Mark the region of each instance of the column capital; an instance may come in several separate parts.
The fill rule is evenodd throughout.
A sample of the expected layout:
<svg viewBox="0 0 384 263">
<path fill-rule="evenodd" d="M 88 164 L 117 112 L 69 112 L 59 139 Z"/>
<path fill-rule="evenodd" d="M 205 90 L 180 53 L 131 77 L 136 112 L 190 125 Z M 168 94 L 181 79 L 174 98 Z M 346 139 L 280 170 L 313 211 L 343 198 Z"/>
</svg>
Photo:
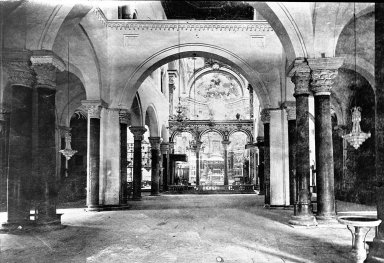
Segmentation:
<svg viewBox="0 0 384 263">
<path fill-rule="evenodd" d="M 148 130 L 145 127 L 141 126 L 130 126 L 129 128 L 134 137 L 134 140 L 140 140 L 140 141 L 144 139 L 144 133 Z"/>
<path fill-rule="evenodd" d="M 221 142 L 224 148 L 224 150 L 227 150 L 229 145 L 229 144 L 232 142 L 228 140 L 224 140 Z"/>
<path fill-rule="evenodd" d="M 175 87 L 175 80 L 178 76 L 178 71 L 176 70 L 169 70 L 167 71 L 168 73 L 169 81 L 169 85 L 173 85 L 174 89 Z"/>
<path fill-rule="evenodd" d="M 51 51 L 43 51 L 39 50 L 34 52 L 30 59 L 32 64 L 32 68 L 36 74 L 37 86 L 43 86 L 54 89 L 56 88 L 56 70 L 62 71 L 65 69 L 65 65 L 63 61 Z"/>
<path fill-rule="evenodd" d="M 287 112 L 287 119 L 290 120 L 295 120 L 296 118 L 296 102 L 292 101 L 287 101 L 283 103 L 282 106 Z"/>
<path fill-rule="evenodd" d="M 309 95 L 310 93 L 309 87 L 310 77 L 310 72 L 311 70 L 307 62 L 304 58 L 296 58 L 289 67 L 289 69 L 288 76 L 291 77 L 291 81 L 295 84 L 295 89 L 294 96 L 305 95 Z"/>
<path fill-rule="evenodd" d="M 261 111 L 260 118 L 261 120 L 264 124 L 269 123 L 270 123 L 270 110 L 268 109 L 264 109 Z"/>
<path fill-rule="evenodd" d="M 81 102 L 83 106 L 87 111 L 88 115 L 88 118 L 100 118 L 101 108 L 104 107 L 105 107 L 106 109 L 107 105 L 103 100 L 82 100 Z"/>
<path fill-rule="evenodd" d="M 160 149 L 160 145 L 162 138 L 160 137 L 148 137 L 149 141 L 151 145 L 151 149 L 161 150 Z"/>
<path fill-rule="evenodd" d="M 130 112 L 126 109 L 120 109 L 119 112 L 119 123 L 126 124 L 128 125 L 130 123 L 131 117 Z"/>
<path fill-rule="evenodd" d="M 311 69 L 311 89 L 315 96 L 320 95 L 330 95 L 332 86 L 334 81 L 338 74 L 338 70 L 343 63 L 344 59 L 339 57 L 332 58 L 324 58 L 308 59 L 308 64 Z"/>
<path fill-rule="evenodd" d="M 161 142 L 160 145 L 160 150 L 162 154 L 167 154 L 169 150 L 169 144 L 166 142 Z"/>
</svg>

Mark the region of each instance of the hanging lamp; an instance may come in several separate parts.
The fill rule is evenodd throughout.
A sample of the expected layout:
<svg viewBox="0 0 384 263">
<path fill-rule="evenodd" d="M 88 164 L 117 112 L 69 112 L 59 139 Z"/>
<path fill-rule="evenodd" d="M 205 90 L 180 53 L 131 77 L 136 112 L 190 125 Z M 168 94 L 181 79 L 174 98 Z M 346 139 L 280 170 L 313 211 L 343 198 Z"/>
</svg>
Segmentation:
<svg viewBox="0 0 384 263">
<path fill-rule="evenodd" d="M 353 15 L 354 21 L 354 32 L 355 48 L 354 53 L 355 63 L 354 68 L 355 66 L 354 75 L 354 81 L 355 95 L 354 93 L 355 106 L 351 109 L 352 117 L 352 122 L 353 124 L 351 132 L 341 137 L 344 139 L 356 149 L 358 149 L 363 142 L 367 139 L 371 137 L 371 133 L 370 132 L 366 133 L 362 132 L 360 125 L 362 108 L 357 106 L 356 105 L 356 95 L 357 85 L 356 66 L 357 62 L 356 39 L 356 23 L 355 6 L 355 2 L 354 5 L 354 11 Z"/>
<path fill-rule="evenodd" d="M 64 155 L 67 161 L 71 159 L 72 156 L 76 153 L 77 153 L 77 150 L 73 150 L 71 147 L 71 136 L 70 129 L 68 129 L 65 133 L 65 149 L 58 151 Z M 68 126 L 70 126 L 69 107 L 69 39 L 68 41 L 68 49 L 67 68 L 67 120 Z"/>
</svg>

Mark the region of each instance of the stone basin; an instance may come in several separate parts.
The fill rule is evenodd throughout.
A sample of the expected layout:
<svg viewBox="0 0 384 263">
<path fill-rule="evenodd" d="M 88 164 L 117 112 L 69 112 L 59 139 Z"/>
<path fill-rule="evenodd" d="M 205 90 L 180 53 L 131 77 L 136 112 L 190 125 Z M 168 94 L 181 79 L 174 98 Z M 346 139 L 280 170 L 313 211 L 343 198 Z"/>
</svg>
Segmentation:
<svg viewBox="0 0 384 263">
<path fill-rule="evenodd" d="M 347 225 L 358 227 L 374 227 L 378 226 L 381 222 L 381 220 L 374 217 L 364 216 L 341 216 L 337 218 L 338 222 L 342 224 Z"/>
</svg>

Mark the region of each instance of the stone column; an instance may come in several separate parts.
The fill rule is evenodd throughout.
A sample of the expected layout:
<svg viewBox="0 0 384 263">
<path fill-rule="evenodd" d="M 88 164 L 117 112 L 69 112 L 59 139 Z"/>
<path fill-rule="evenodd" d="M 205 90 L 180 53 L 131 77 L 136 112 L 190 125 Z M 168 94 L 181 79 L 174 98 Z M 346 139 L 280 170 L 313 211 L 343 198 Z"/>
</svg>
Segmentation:
<svg viewBox="0 0 384 263">
<path fill-rule="evenodd" d="M 223 140 L 222 142 L 224 150 L 224 185 L 228 185 L 229 184 L 228 179 L 228 147 L 231 142 L 228 140 Z"/>
<path fill-rule="evenodd" d="M 309 187 L 310 173 L 309 140 L 309 113 L 308 98 L 310 93 L 309 89 L 310 71 L 307 62 L 303 59 L 296 59 L 290 67 L 291 67 L 289 74 L 293 83 L 295 84 L 295 91 L 294 95 L 296 99 L 296 174 L 298 189 L 297 188 L 298 193 L 297 202 L 293 205 L 295 206 L 294 213 L 289 223 L 295 225 L 302 225 L 306 226 L 317 225 L 316 218 L 312 215 L 311 204 Z"/>
<path fill-rule="evenodd" d="M 260 188 L 259 195 L 265 195 L 264 170 L 265 166 L 264 153 L 264 137 L 259 136 L 258 138 L 257 136 L 257 144 L 259 151 L 259 163 L 258 167 L 259 185 Z"/>
<path fill-rule="evenodd" d="M 120 173 L 121 181 L 120 200 L 120 204 L 122 205 L 126 205 L 127 203 L 128 196 L 127 173 L 127 165 L 128 167 L 127 153 L 128 149 L 127 144 L 127 128 L 130 121 L 129 122 L 130 116 L 128 110 L 120 110 L 119 114 L 120 130 Z"/>
<path fill-rule="evenodd" d="M 297 202 L 297 191 L 296 184 L 297 186 L 296 175 L 296 109 L 295 102 L 285 102 L 284 106 L 287 112 L 288 127 L 289 161 L 289 175 L 290 197 L 290 204 L 293 205 Z"/>
<path fill-rule="evenodd" d="M 43 224 L 52 223 L 56 223 L 60 224 L 60 216 L 56 214 L 56 206 L 58 191 L 57 187 L 56 168 L 56 142 L 55 138 L 56 132 L 56 110 L 55 105 L 56 83 L 56 70 L 64 71 L 64 63 L 55 56 L 46 54 L 37 54 L 31 57 L 32 65 L 37 78 L 36 89 L 36 97 L 34 105 L 35 109 L 36 124 L 34 126 L 35 130 L 33 132 L 36 136 L 35 144 L 37 148 L 35 157 L 36 169 L 37 181 L 40 187 L 41 201 L 38 206 L 38 222 Z"/>
<path fill-rule="evenodd" d="M 8 166 L 9 138 L 9 121 L 10 109 L 6 106 L 3 103 L 0 107 L 0 202 L 6 204 L 7 198 L 7 184 Z"/>
<path fill-rule="evenodd" d="M 6 165 L 8 166 L 7 173 L 7 223 L 3 224 L 3 227 L 10 226 L 16 226 L 28 224 L 31 205 L 30 203 L 33 190 L 31 187 L 32 165 L 32 87 L 35 81 L 34 75 L 29 62 L 30 54 L 24 52 L 20 52 L 12 58 L 13 54 L 11 54 L 10 58 L 4 57 L 4 68 L 8 73 L 11 86 L 11 101 L 9 101 L 9 109 L 6 111 L 9 112 L 9 133 L 7 153 L 7 160 Z"/>
<path fill-rule="evenodd" d="M 169 80 L 168 78 L 169 88 L 169 119 L 172 119 L 173 115 L 174 104 L 173 100 L 175 87 L 175 80 L 177 76 L 177 71 L 175 70 L 168 70 L 168 74 Z"/>
<path fill-rule="evenodd" d="M 375 164 L 376 168 L 376 179 L 378 183 L 376 187 L 376 201 L 378 218 L 382 220 L 382 223 L 378 226 L 378 230 L 372 244 L 369 249 L 369 253 L 366 261 L 367 263 L 384 262 L 384 74 L 382 73 L 384 69 L 384 31 L 380 29 L 384 27 L 384 4 L 380 3 L 376 3 L 375 6 L 375 79 L 376 86 L 375 101 L 375 136 L 376 146 L 375 150 L 376 156 Z"/>
<path fill-rule="evenodd" d="M 253 110 L 254 105 L 253 90 L 253 88 L 251 84 L 248 84 L 248 88 L 247 86 L 249 93 L 249 100 L 250 114 L 250 118 L 253 118 L 254 114 L 254 108 Z"/>
<path fill-rule="evenodd" d="M 170 160 L 170 154 L 173 154 L 174 152 L 174 147 L 175 143 L 170 141 L 168 145 L 169 149 L 167 157 L 167 161 L 168 179 L 168 185 L 173 185 L 174 183 L 174 173 L 173 164 Z"/>
<path fill-rule="evenodd" d="M 316 158 L 316 173 L 317 195 L 317 219 L 326 222 L 338 223 L 335 219 L 335 206 L 334 183 L 333 149 L 332 138 L 331 110 L 330 105 L 330 93 L 334 80 L 338 73 L 338 69 L 343 63 L 343 58 L 320 58 L 318 59 L 308 59 L 308 63 L 311 70 L 311 78 L 312 76 L 311 87 L 312 91 L 315 97 L 315 136 Z"/>
<path fill-rule="evenodd" d="M 169 144 L 165 142 L 162 142 L 160 145 L 160 149 L 162 157 L 162 164 L 163 168 L 162 175 L 162 179 L 163 191 L 167 191 L 168 189 L 167 179 L 168 177 L 168 169 L 167 165 L 169 156 L 168 153 L 169 148 Z M 164 157 L 165 155 L 165 159 Z"/>
<path fill-rule="evenodd" d="M 265 201 L 265 205 L 269 206 L 270 204 L 270 144 L 269 140 L 270 136 L 270 113 L 268 109 L 263 109 L 261 113 L 261 120 L 264 124 L 264 179 Z"/>
<path fill-rule="evenodd" d="M 102 105 L 101 101 L 84 100 L 82 102 L 83 106 L 87 109 L 88 116 L 87 131 L 87 211 L 99 211 L 99 203 L 100 173 L 99 175 L 100 169 L 100 117 Z"/>
<path fill-rule="evenodd" d="M 160 146 L 161 138 L 159 137 L 151 137 L 147 138 L 149 139 L 151 146 L 151 195 L 154 196 L 158 196 L 159 194 L 159 185 L 160 179 L 159 175 L 160 169 L 159 170 L 160 164 Z"/>
<path fill-rule="evenodd" d="M 141 200 L 141 192 L 142 172 L 142 150 L 141 152 L 142 145 L 142 141 L 144 138 L 144 133 L 146 132 L 146 128 L 141 126 L 131 126 L 129 128 L 132 133 L 134 137 L 134 141 L 133 172 L 133 195 L 132 200 Z"/>
</svg>

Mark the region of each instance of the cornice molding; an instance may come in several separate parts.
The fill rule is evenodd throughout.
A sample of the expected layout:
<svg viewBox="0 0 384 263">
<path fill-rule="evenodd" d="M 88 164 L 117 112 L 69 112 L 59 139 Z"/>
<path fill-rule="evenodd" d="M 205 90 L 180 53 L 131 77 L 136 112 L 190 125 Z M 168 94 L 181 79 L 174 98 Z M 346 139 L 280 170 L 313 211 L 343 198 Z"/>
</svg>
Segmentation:
<svg viewBox="0 0 384 263">
<path fill-rule="evenodd" d="M 132 31 L 140 30 L 151 31 L 155 30 L 172 31 L 179 31 L 177 30 L 186 31 L 232 31 L 236 32 L 239 31 L 262 32 L 273 31 L 272 27 L 270 26 L 268 22 L 260 21 L 230 21 L 220 20 L 208 21 L 198 20 L 194 21 L 188 20 L 179 20 L 175 21 L 169 20 L 108 20 L 99 8 L 94 8 L 93 10 L 97 17 L 102 23 L 107 28 L 118 30 L 134 30 Z"/>
</svg>

